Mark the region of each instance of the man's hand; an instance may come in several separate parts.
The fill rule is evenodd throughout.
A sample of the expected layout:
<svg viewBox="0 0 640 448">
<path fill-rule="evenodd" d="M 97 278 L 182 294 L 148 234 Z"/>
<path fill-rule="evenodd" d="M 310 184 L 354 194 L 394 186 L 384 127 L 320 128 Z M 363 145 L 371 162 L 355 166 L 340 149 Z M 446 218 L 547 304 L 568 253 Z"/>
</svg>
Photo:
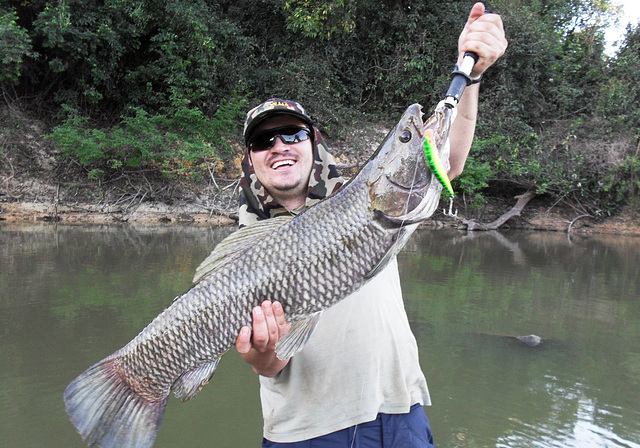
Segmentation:
<svg viewBox="0 0 640 448">
<path fill-rule="evenodd" d="M 236 349 L 247 362 L 252 365 L 254 371 L 258 374 L 272 378 L 286 366 L 288 360 L 283 361 L 277 358 L 275 352 L 276 343 L 289 331 L 291 324 L 287 321 L 281 304 L 277 302 L 264 301 L 261 305 L 254 308 L 252 312 L 253 322 L 253 328 L 246 326 L 241 329 L 236 342 Z"/>
<path fill-rule="evenodd" d="M 482 75 L 487 68 L 503 55 L 508 45 L 505 35 L 502 20 L 498 14 L 484 14 L 485 8 L 483 4 L 479 2 L 474 5 L 464 28 L 459 38 L 458 49 L 459 53 L 458 66 L 462 63 L 464 53 L 468 51 L 475 52 L 478 56 L 478 60 L 474 66 L 470 76 L 475 79 Z M 466 88 L 458 106 L 458 115 L 451 128 L 450 137 L 451 148 L 450 159 L 450 169 L 448 175 L 450 180 L 462 173 L 474 136 L 477 116 L 478 104 L 479 84 L 473 84 Z"/>
<path fill-rule="evenodd" d="M 484 14 L 485 8 L 483 3 L 478 2 L 473 6 L 466 24 L 462 32 L 459 37 L 458 46 L 459 56 L 458 65 L 461 65 L 464 53 L 469 51 L 474 52 L 478 55 L 479 59 L 475 65 L 471 74 L 471 78 L 477 78 L 489 67 L 504 54 L 508 44 L 505 36 L 504 29 L 501 17 L 497 14 Z"/>
</svg>

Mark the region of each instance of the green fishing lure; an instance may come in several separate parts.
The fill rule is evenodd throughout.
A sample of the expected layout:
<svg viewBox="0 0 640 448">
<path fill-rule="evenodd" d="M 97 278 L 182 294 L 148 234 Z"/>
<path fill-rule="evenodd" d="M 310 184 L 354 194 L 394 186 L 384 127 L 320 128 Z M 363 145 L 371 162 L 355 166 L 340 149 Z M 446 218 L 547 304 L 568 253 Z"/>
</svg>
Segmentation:
<svg viewBox="0 0 640 448">
<path fill-rule="evenodd" d="M 438 154 L 432 143 L 433 136 L 433 132 L 430 128 L 425 131 L 425 136 L 424 149 L 427 162 L 431 170 L 439 181 L 451 196 L 452 197 L 454 196 L 454 192 L 446 172 Z"/>
</svg>

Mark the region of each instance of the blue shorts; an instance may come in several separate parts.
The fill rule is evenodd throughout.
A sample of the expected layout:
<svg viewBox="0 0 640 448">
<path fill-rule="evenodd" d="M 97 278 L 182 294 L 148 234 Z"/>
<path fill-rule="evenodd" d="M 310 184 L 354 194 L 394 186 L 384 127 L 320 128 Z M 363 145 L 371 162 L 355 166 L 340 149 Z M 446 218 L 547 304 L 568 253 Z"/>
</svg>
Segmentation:
<svg viewBox="0 0 640 448">
<path fill-rule="evenodd" d="M 263 439 L 262 448 L 269 448 L 435 448 L 429 423 L 422 405 L 418 404 L 412 406 L 408 414 L 379 414 L 375 420 L 312 439 L 299 442 L 287 443 L 276 443 Z"/>
</svg>

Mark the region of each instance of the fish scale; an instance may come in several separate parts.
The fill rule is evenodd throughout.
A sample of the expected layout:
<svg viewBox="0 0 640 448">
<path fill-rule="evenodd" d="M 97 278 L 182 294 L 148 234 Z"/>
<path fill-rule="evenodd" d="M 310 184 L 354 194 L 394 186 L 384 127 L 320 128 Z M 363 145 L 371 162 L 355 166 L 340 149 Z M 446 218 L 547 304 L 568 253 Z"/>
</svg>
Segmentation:
<svg viewBox="0 0 640 448">
<path fill-rule="evenodd" d="M 259 222 L 236 232 L 220 243 L 196 271 L 195 286 L 177 298 L 127 345 L 88 369 L 69 384 L 64 395 L 66 411 L 79 433 L 89 444 L 104 447 L 148 447 L 153 444 L 171 390 L 182 400 L 189 400 L 209 381 L 222 355 L 234 345 L 240 328 L 251 323 L 251 310 L 265 300 L 280 301 L 293 327 L 277 344 L 276 353 L 282 359 L 295 355 L 310 337 L 322 311 L 342 300 L 376 275 L 397 253 L 418 224 L 431 216 L 438 202 L 441 186 L 430 172 L 424 157 L 424 130 L 420 105 L 412 105 L 358 174 L 336 194 L 320 202 L 294 218 L 281 217 Z M 449 123 L 446 110 L 436 111 L 440 119 L 428 121 L 428 125 L 440 142 L 446 141 Z"/>
</svg>

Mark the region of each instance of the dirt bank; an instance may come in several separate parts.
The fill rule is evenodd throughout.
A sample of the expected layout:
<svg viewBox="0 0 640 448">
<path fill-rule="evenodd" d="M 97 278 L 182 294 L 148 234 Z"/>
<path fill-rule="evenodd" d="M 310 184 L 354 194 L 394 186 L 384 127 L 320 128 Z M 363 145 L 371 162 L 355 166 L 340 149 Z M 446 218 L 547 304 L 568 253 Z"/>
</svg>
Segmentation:
<svg viewBox="0 0 640 448">
<path fill-rule="evenodd" d="M 0 222 L 25 223 L 42 222 L 57 223 L 69 225 L 80 224 L 104 224 L 125 222 L 134 224 L 155 225 L 235 225 L 235 216 L 216 213 L 216 205 L 207 210 L 205 205 L 178 201 L 171 204 L 156 202 L 145 202 L 133 205 L 127 208 L 104 204 L 57 204 L 53 202 L 27 202 L 16 201 L 0 203 Z M 500 229 L 537 230 L 563 232 L 586 235 L 593 234 L 611 234 L 640 237 L 640 225 L 638 217 L 628 212 L 616 216 L 595 220 L 589 217 L 580 217 L 579 213 L 560 209 L 556 210 L 534 203 L 532 206 L 524 209 L 521 215 L 510 219 Z M 423 224 L 425 227 L 466 229 L 466 225 L 456 219 L 445 215 L 441 206 L 432 219 Z M 492 205 L 493 211 L 483 213 L 486 221 L 479 219 L 484 222 L 489 222 L 506 210 L 500 210 Z"/>
<path fill-rule="evenodd" d="M 242 152 L 240 145 L 236 145 L 235 152 L 223 166 L 199 179 L 169 179 L 153 172 L 122 172 L 109 179 L 89 180 L 86 170 L 61 156 L 42 135 L 46 133 L 43 123 L 22 117 L 18 131 L 0 130 L 0 222 L 54 222 L 64 224 L 82 224 L 135 223 L 164 225 L 183 224 L 202 225 L 234 225 L 240 170 L 239 163 Z M 622 210 L 614 216 L 589 216 L 577 209 L 553 202 L 550 198 L 536 197 L 528 203 L 519 216 L 510 219 L 499 228 L 530 230 L 541 230 L 590 234 L 595 233 L 640 236 L 640 218 L 634 210 Z M 339 139 L 327 139 L 344 176 L 350 177 L 375 149 L 388 130 L 384 127 L 376 124 L 353 129 Z M 459 209 L 457 219 L 445 215 L 441 210 L 449 204 L 443 204 L 425 226 L 466 229 L 467 225 L 459 218 L 471 219 L 488 224 L 508 212 L 517 201 L 513 197 L 491 198 L 488 205 L 479 210 L 465 209 L 463 198 L 454 205 Z"/>
</svg>

